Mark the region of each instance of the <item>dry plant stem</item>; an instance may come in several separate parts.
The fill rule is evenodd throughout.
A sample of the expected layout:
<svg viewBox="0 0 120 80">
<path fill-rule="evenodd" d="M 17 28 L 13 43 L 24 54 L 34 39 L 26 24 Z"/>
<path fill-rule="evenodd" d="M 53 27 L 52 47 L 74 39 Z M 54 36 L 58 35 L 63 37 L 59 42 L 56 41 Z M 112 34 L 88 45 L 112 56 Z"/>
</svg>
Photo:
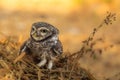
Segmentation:
<svg viewBox="0 0 120 80">
<path fill-rule="evenodd" d="M 22 70 L 21 66 L 19 65 L 18 67 L 20 68 L 19 77 L 18 75 L 18 80 L 21 80 Z"/>
<path fill-rule="evenodd" d="M 81 53 L 82 48 L 85 48 L 84 47 L 85 45 L 89 45 L 90 43 L 93 39 L 95 35 L 98 30 L 106 25 L 107 26 L 113 23 L 113 21 L 116 21 L 116 14 L 115 13 L 107 12 L 107 15 L 101 24 L 95 28 L 93 30 L 89 37 L 83 42 L 83 47 L 82 46 L 81 50 L 76 52 L 69 56 L 68 57 L 68 58 L 74 56 L 78 54 L 82 54 L 81 55 L 84 53 Z"/>
<path fill-rule="evenodd" d="M 51 71 L 49 69 L 48 74 L 48 80 L 51 80 L 50 73 Z"/>
<path fill-rule="evenodd" d="M 41 80 L 41 78 L 43 74 L 40 72 L 42 71 L 39 67 L 34 64 L 27 61 L 26 62 L 27 63 L 31 65 L 37 69 L 38 71 L 38 80 Z M 25 63 L 25 62 L 24 62 L 24 63 Z"/>
<path fill-rule="evenodd" d="M 38 74 L 38 80 L 41 80 L 41 71 L 39 69 Z"/>
<path fill-rule="evenodd" d="M 68 79 L 70 80 L 72 72 L 74 71 L 74 69 L 78 62 L 79 57 L 81 57 L 84 52 L 84 46 L 83 46 L 80 51 L 81 54 L 82 52 L 82 54 L 77 56 L 77 57 L 73 59 L 73 65 L 71 70 L 70 71 L 69 78 Z"/>
<path fill-rule="evenodd" d="M 17 62 L 24 57 L 26 53 L 24 52 L 25 53 L 21 53 L 21 55 L 17 57 L 14 61 L 15 64 Z"/>
<path fill-rule="evenodd" d="M 60 73 L 61 79 L 59 80 L 63 80 L 62 79 L 64 80 L 63 73 L 60 71 Z"/>
<path fill-rule="evenodd" d="M 5 68 L 9 70 L 10 70 L 9 65 L 8 67 L 7 63 L 2 60 L 0 60 L 0 64 Z"/>
<path fill-rule="evenodd" d="M 86 49 L 85 50 L 85 46 L 90 44 L 90 43 L 93 39 L 97 31 L 105 25 L 113 24 L 111 23 L 116 20 L 116 14 L 115 13 L 111 13 L 109 12 L 108 14 L 101 24 L 95 28 L 93 30 L 89 37 L 85 40 L 81 49 L 79 49 L 81 50 L 77 52 L 72 54 L 73 55 L 71 55 L 66 58 L 75 57 L 73 61 L 74 62 L 70 73 L 69 76 L 69 80 L 71 77 L 71 73 L 74 69 L 75 65 L 77 64 L 79 60 L 77 60 L 81 58 L 79 57 L 82 57 Z"/>
</svg>

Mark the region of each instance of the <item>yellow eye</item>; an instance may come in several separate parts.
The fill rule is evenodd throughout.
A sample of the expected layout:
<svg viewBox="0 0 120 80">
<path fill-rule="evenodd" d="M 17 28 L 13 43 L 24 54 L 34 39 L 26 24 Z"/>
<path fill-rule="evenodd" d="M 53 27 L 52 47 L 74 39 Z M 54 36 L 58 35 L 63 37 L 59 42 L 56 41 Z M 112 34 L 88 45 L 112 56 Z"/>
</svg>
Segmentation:
<svg viewBox="0 0 120 80">
<path fill-rule="evenodd" d="M 36 29 L 32 28 L 32 32 L 33 31 Z"/>
<path fill-rule="evenodd" d="M 32 30 L 33 31 L 37 30 L 36 29 L 33 25 Z"/>
<path fill-rule="evenodd" d="M 44 29 L 39 30 L 43 33 L 48 33 L 48 30 Z"/>
</svg>

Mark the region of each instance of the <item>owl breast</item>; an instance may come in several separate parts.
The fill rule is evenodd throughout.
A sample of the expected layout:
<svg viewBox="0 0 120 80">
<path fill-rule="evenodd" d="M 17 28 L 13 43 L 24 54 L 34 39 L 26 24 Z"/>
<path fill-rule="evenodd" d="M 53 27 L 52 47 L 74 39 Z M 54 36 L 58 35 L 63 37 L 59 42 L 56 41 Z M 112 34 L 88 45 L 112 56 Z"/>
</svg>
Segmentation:
<svg viewBox="0 0 120 80">
<path fill-rule="evenodd" d="M 48 41 L 46 42 L 40 42 L 28 41 L 27 46 L 30 50 L 32 54 L 37 55 L 35 56 L 39 56 L 43 54 L 44 53 L 48 53 L 49 54 L 51 49 L 55 42 Z"/>
</svg>

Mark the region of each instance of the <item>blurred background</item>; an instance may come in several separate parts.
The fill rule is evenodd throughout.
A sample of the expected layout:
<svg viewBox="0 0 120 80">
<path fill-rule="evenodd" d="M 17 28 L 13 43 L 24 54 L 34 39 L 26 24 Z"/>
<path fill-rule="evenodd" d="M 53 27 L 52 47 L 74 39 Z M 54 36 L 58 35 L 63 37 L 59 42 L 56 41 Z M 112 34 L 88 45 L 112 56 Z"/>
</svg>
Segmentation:
<svg viewBox="0 0 120 80">
<path fill-rule="evenodd" d="M 79 50 L 81 46 L 83 41 L 87 38 L 92 31 L 94 27 L 96 27 L 102 22 L 106 15 L 107 11 L 109 11 L 117 14 L 117 21 L 112 25 L 105 27 L 104 27 L 96 34 L 95 39 L 101 38 L 104 39 L 104 42 L 98 44 L 96 48 L 103 48 L 101 49 L 108 47 L 111 45 L 113 46 L 104 51 L 104 55 L 103 53 L 102 58 L 103 59 L 98 62 L 88 62 L 86 59 L 82 64 L 82 66 L 91 71 L 99 80 L 103 80 L 103 78 L 110 77 L 120 71 L 120 58 L 119 60 L 120 55 L 119 51 L 120 47 L 120 28 L 119 24 L 120 18 L 119 19 L 120 7 L 120 0 L 0 0 L 0 38 L 2 38 L 5 36 L 16 36 L 20 38 L 21 43 L 26 40 L 29 36 L 30 28 L 31 30 L 31 25 L 35 22 L 42 21 L 47 22 L 57 27 L 60 31 L 60 40 L 62 41 L 64 49 L 64 52 L 68 51 L 69 52 L 75 52 Z M 110 68 L 105 68 L 106 64 L 109 65 Z M 113 69 L 111 73 L 109 69 Z M 102 66 L 104 62 L 105 66 Z M 95 68 L 92 67 L 94 66 Z M 96 72 L 99 71 L 101 72 Z"/>
</svg>

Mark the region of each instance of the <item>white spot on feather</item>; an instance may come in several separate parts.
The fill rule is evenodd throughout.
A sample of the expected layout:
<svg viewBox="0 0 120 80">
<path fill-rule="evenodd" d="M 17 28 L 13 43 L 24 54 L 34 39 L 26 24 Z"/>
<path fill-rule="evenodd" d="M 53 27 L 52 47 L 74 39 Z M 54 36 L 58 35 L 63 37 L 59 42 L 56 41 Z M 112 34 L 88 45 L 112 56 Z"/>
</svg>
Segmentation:
<svg viewBox="0 0 120 80">
<path fill-rule="evenodd" d="M 53 37 L 52 37 L 51 41 L 54 41 L 56 45 L 58 38 L 59 37 L 55 36 Z"/>
</svg>

